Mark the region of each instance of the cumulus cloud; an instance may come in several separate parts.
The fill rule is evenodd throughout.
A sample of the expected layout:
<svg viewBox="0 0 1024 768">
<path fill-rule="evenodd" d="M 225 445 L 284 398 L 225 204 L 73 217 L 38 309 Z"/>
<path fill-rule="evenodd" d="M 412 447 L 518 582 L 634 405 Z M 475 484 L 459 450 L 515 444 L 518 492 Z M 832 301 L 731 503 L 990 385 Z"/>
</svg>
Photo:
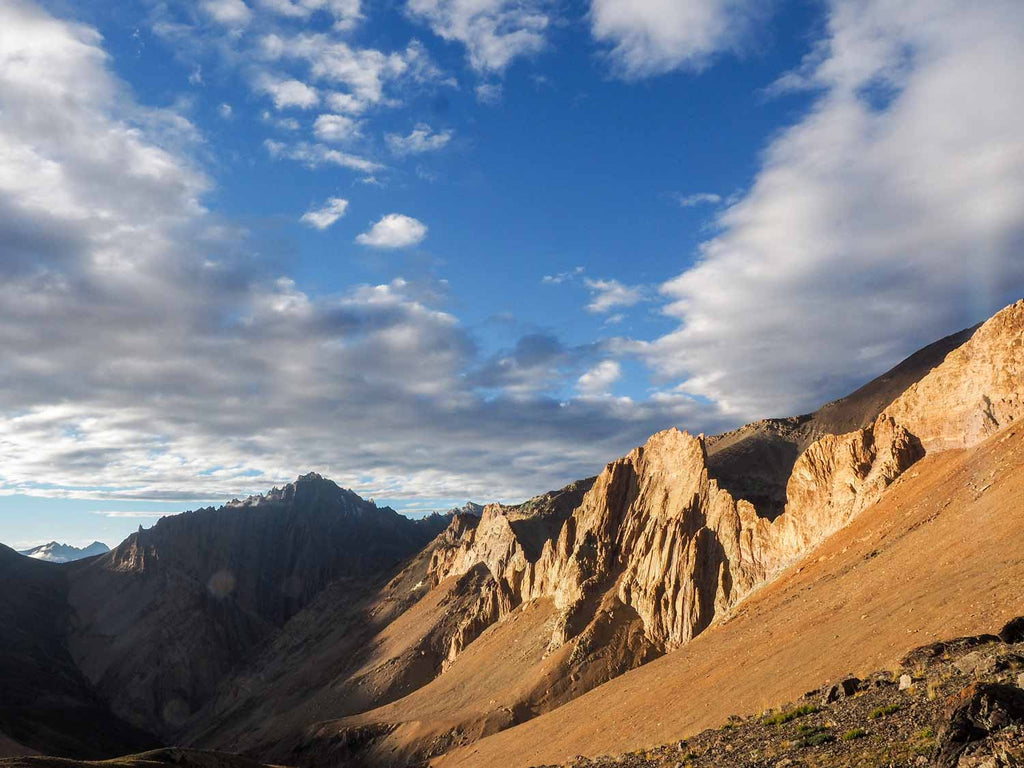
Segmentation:
<svg viewBox="0 0 1024 768">
<path fill-rule="evenodd" d="M 389 148 L 393 154 L 400 156 L 419 154 L 440 150 L 450 142 L 454 134 L 451 130 L 434 131 L 429 124 L 421 123 L 415 126 L 411 133 L 407 136 L 392 133 L 386 134 L 385 138 Z"/>
<path fill-rule="evenodd" d="M 718 51 L 736 51 L 747 38 L 754 23 L 764 15 L 767 4 L 761 0 L 610 0 L 591 0 L 590 18 L 592 35 L 598 42 L 610 45 L 608 55 L 616 71 L 623 77 L 636 78 L 661 74 L 678 69 L 701 69 Z"/>
<path fill-rule="evenodd" d="M 544 284 L 553 284 L 555 285 L 574 280 L 585 272 L 585 268 L 581 266 L 577 266 L 570 270 L 561 272 L 551 275 L 543 275 L 541 282 Z"/>
<path fill-rule="evenodd" d="M 349 204 L 347 199 L 331 197 L 320 207 L 309 210 L 301 217 L 301 221 L 319 230 L 325 230 L 330 227 L 345 215 Z"/>
<path fill-rule="evenodd" d="M 317 117 L 314 123 L 314 133 L 317 138 L 324 141 L 339 142 L 349 141 L 360 136 L 360 127 L 358 122 L 344 115 L 332 114 L 324 114 Z"/>
<path fill-rule="evenodd" d="M 1024 5 L 994 0 L 966 5 L 955 0 L 913 3 L 890 0 L 832 0 L 826 35 L 788 84 L 814 88 L 820 93 L 807 115 L 768 144 L 762 167 L 748 193 L 717 216 L 717 235 L 701 245 L 699 263 L 663 286 L 669 314 L 681 321 L 678 329 L 647 347 L 648 358 L 666 377 L 686 379 L 686 391 L 714 399 L 741 416 L 779 415 L 807 410 L 878 374 L 921 345 L 979 320 L 1024 293 L 1024 136 L 1018 128 L 1024 118 L 1018 75 L 1024 65 Z"/>
<path fill-rule="evenodd" d="M 242 27 L 248 24 L 252 15 L 250 9 L 243 0 L 205 0 L 201 4 L 202 9 L 213 19 L 219 23 L 228 27 Z"/>
<path fill-rule="evenodd" d="M 370 230 L 357 236 L 356 241 L 360 244 L 376 248 L 393 249 L 408 247 L 418 244 L 426 237 L 428 229 L 426 225 L 414 218 L 402 214 L 392 213 L 384 216 L 371 226 Z"/>
<path fill-rule="evenodd" d="M 622 374 L 621 366 L 616 360 L 603 360 L 578 378 L 577 388 L 583 396 L 595 396 L 607 394 L 612 385 L 620 379 Z"/>
<path fill-rule="evenodd" d="M 591 299 L 586 308 L 591 313 L 604 313 L 617 307 L 627 307 L 632 306 L 644 300 L 646 291 L 640 286 L 627 286 L 617 280 L 611 279 L 604 280 L 598 279 L 584 278 L 584 284 L 591 293 Z"/>
<path fill-rule="evenodd" d="M 499 73 L 505 70 L 515 58 L 536 54 L 544 48 L 546 31 L 551 21 L 545 10 L 547 3 L 542 0 L 408 0 L 406 7 L 411 17 L 426 22 L 435 34 L 446 40 L 460 43 L 465 46 L 470 65 L 478 71 Z"/>
<path fill-rule="evenodd" d="M 290 108 L 309 109 L 319 104 L 320 98 L 316 89 L 297 79 L 280 79 L 268 74 L 260 77 L 258 85 L 260 90 L 270 96 L 278 110 Z"/>
</svg>

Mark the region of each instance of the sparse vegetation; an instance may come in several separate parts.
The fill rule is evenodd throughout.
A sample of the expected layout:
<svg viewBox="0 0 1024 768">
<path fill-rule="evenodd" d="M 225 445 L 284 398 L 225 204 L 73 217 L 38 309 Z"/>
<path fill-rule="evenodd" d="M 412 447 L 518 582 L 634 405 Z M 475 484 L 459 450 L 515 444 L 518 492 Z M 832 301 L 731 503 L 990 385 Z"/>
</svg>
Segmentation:
<svg viewBox="0 0 1024 768">
<path fill-rule="evenodd" d="M 851 741 L 863 738 L 867 736 L 867 731 L 861 728 L 854 728 L 847 731 L 842 735 L 842 741 Z"/>
<path fill-rule="evenodd" d="M 895 702 L 875 709 L 869 714 L 869 717 L 874 720 L 888 716 L 900 710 L 901 706 Z"/>
<path fill-rule="evenodd" d="M 805 704 L 792 709 L 787 710 L 765 717 L 763 723 L 767 725 L 781 725 L 802 717 L 818 712 L 820 707 L 810 704 Z"/>
</svg>

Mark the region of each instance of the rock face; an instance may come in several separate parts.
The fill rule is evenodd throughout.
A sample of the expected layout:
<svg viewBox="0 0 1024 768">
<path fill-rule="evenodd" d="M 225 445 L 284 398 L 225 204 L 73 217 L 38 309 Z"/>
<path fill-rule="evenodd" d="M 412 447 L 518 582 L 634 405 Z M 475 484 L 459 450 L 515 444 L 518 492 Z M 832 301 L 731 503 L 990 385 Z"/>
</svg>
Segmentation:
<svg viewBox="0 0 1024 768">
<path fill-rule="evenodd" d="M 810 443 L 794 462 L 786 487 L 785 511 L 771 519 L 759 516 L 753 504 L 726 491 L 709 470 L 708 441 L 673 429 L 656 434 L 643 446 L 607 466 L 558 530 L 539 548 L 528 546 L 516 528 L 516 511 L 490 504 L 479 519 L 460 516 L 452 522 L 430 563 L 432 584 L 482 568 L 487 570 L 477 610 L 452 642 L 449 659 L 454 659 L 470 640 L 521 603 L 543 597 L 552 598 L 561 615 L 551 639 L 552 649 L 592 632 L 603 616 L 600 606 L 611 596 L 640 616 L 645 637 L 661 653 L 690 640 L 749 593 L 875 503 L 889 485 L 929 451 L 974 445 L 1024 415 L 1024 300 L 998 313 L 894 401 L 876 386 L 850 413 L 865 425 L 844 434 L 825 434 Z M 835 404 L 827 417 L 799 417 L 789 426 L 840 419 Z M 884 409 L 871 416 L 865 402 Z"/>
<path fill-rule="evenodd" d="M 70 651 L 80 669 L 119 717 L 168 739 L 207 701 L 226 672 L 239 664 L 250 650 L 270 636 L 330 583 L 346 578 L 356 584 L 383 575 L 423 547 L 448 521 L 437 515 L 417 522 L 367 501 L 313 473 L 268 494 L 163 519 L 151 529 L 138 531 L 105 556 L 69 566 L 71 618 Z"/>
</svg>

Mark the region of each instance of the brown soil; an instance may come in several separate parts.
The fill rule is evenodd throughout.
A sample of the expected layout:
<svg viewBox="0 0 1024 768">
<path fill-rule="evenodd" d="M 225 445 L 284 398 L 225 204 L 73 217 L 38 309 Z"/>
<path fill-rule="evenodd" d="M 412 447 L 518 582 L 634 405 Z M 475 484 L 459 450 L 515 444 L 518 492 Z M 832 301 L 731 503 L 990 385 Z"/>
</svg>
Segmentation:
<svg viewBox="0 0 1024 768">
<path fill-rule="evenodd" d="M 613 754 L 685 738 L 726 721 L 730 714 L 761 712 L 847 674 L 863 674 L 895 664 L 911 648 L 952 636 L 978 634 L 1024 612 L 1024 550 L 1007 544 L 1024 536 L 1024 428 L 1012 427 L 970 451 L 952 451 L 927 457 L 894 484 L 883 499 L 777 580 L 738 605 L 734 612 L 679 650 L 616 679 L 547 714 L 435 759 L 437 766 L 523 766 L 566 762 L 578 755 Z M 503 659 L 492 656 L 473 664 L 480 675 Z M 408 716 L 401 701 L 389 711 L 394 723 Z"/>
</svg>

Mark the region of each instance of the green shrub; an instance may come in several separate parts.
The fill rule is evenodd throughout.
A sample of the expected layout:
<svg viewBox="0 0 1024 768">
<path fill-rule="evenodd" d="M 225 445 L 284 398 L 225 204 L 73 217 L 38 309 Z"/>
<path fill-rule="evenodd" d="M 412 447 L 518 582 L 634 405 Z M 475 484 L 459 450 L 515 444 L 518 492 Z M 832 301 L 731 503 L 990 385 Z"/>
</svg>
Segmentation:
<svg viewBox="0 0 1024 768">
<path fill-rule="evenodd" d="M 805 704 L 790 710 L 777 713 L 764 718 L 763 723 L 767 725 L 780 725 L 810 714 L 818 712 L 820 708 L 811 704 Z"/>
<path fill-rule="evenodd" d="M 818 726 L 804 726 L 800 729 L 803 735 L 797 742 L 797 747 L 809 747 L 818 746 L 835 741 L 835 737 L 827 728 Z"/>
<path fill-rule="evenodd" d="M 843 741 L 850 741 L 866 737 L 868 732 L 861 728 L 854 728 L 844 733 L 841 737 Z"/>
<path fill-rule="evenodd" d="M 872 719 L 877 719 L 894 713 L 900 709 L 900 705 L 895 703 L 882 707 L 880 707 L 872 711 L 868 716 Z"/>
</svg>

